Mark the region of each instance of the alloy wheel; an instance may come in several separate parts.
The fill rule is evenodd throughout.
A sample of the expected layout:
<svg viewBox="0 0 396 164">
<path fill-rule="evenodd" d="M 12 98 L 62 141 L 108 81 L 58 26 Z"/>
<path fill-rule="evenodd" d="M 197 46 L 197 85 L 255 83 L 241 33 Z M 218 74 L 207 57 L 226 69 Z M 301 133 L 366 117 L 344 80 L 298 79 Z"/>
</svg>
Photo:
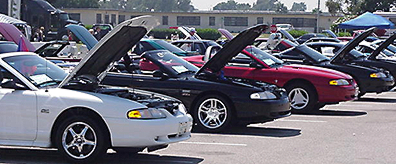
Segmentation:
<svg viewBox="0 0 396 164">
<path fill-rule="evenodd" d="M 298 110 L 304 109 L 308 104 L 310 99 L 308 92 L 305 89 L 301 88 L 293 88 L 289 93 L 289 97 L 291 104 L 292 108 Z"/>
<path fill-rule="evenodd" d="M 214 98 L 209 98 L 211 99 L 207 99 L 201 103 L 198 109 L 198 118 L 202 125 L 204 125 L 206 128 L 213 129 L 219 128 L 221 126 L 226 122 L 227 116 L 227 109 L 224 103 L 218 99 Z"/>
<path fill-rule="evenodd" d="M 92 127 L 87 124 L 83 122 L 75 122 L 71 124 L 64 130 L 62 137 L 62 144 L 63 148 L 67 154 L 73 158 L 78 159 L 84 159 L 88 157 L 95 151 L 97 144 L 97 137 L 95 132 Z"/>
</svg>

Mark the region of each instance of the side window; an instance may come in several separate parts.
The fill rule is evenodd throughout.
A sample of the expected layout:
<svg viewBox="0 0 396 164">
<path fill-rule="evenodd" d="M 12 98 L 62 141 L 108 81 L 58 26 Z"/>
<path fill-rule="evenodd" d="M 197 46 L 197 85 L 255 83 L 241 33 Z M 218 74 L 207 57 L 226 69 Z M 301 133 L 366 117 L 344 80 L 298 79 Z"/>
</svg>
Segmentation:
<svg viewBox="0 0 396 164">
<path fill-rule="evenodd" d="M 321 51 L 320 52 L 324 55 L 328 57 L 330 57 L 334 56 L 335 52 L 336 52 L 336 48 L 334 47 L 321 47 Z"/>
<path fill-rule="evenodd" d="M 204 55 L 205 54 L 205 50 L 206 50 L 204 45 L 202 44 L 204 43 L 194 43 L 194 51 L 198 52 L 200 54 Z"/>
<path fill-rule="evenodd" d="M 183 50 L 186 51 L 192 51 L 193 50 L 192 45 L 191 43 L 182 43 L 177 47 L 179 47 Z"/>
<path fill-rule="evenodd" d="M 14 89 L 15 87 L 16 86 L 20 88 L 28 88 L 20 80 L 11 73 L 2 67 L 0 67 L 0 69 L 2 76 L 1 75 L 0 78 L 2 77 L 2 79 L 0 79 L 0 84 L 0 88 L 10 88 Z"/>
</svg>

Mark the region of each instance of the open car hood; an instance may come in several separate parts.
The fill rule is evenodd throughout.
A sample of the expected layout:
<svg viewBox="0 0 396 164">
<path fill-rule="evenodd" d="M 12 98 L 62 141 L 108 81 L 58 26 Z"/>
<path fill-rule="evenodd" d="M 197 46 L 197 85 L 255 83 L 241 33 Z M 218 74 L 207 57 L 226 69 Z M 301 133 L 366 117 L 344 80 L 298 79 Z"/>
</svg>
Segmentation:
<svg viewBox="0 0 396 164">
<path fill-rule="evenodd" d="M 34 52 L 36 50 L 35 48 L 30 42 L 14 25 L 6 23 L 0 23 L 0 34 L 3 35 L 6 40 L 11 41 L 17 44 L 19 44 L 20 39 L 22 38 L 24 41 L 26 45 L 30 52 Z"/>
<path fill-rule="evenodd" d="M 89 51 L 90 50 L 98 43 L 98 42 L 96 38 L 90 33 L 89 32 L 85 27 L 79 25 L 71 24 L 69 25 L 67 25 L 66 28 L 70 30 L 78 39 L 82 41 L 82 43 L 86 45 Z"/>
<path fill-rule="evenodd" d="M 212 58 L 196 73 L 199 74 L 205 70 L 209 69 L 212 73 L 216 73 L 220 71 L 228 62 L 230 60 L 244 49 L 245 49 L 245 47 L 254 42 L 255 39 L 261 35 L 263 31 L 265 31 L 268 27 L 268 25 L 261 24 L 263 25 L 258 25 L 250 28 L 242 32 L 229 42 L 212 57 Z"/>
<path fill-rule="evenodd" d="M 119 61 L 122 57 L 126 55 L 129 50 L 142 38 L 153 28 L 159 24 L 157 19 L 151 16 L 142 16 L 132 19 L 128 20 L 120 24 L 116 27 L 103 38 L 89 52 L 73 70 L 60 84 L 59 87 L 63 87 L 73 79 L 83 75 L 86 76 L 97 77 L 99 82 L 103 79 L 109 69 L 111 69 L 115 61 Z"/>
<path fill-rule="evenodd" d="M 283 36 L 284 34 L 284 37 L 288 39 L 294 43 L 298 45 L 299 44 L 295 38 L 288 32 L 286 30 L 280 29 L 279 31 Z"/>
<path fill-rule="evenodd" d="M 352 40 L 350 41 L 338 51 L 335 54 L 331 59 L 330 62 L 333 63 L 341 62 L 348 54 L 351 50 L 352 50 L 357 46 L 369 36 L 373 33 L 376 28 L 374 27 L 367 30 L 360 34 Z"/>
<path fill-rule="evenodd" d="M 372 52 L 368 58 L 369 59 L 376 59 L 376 58 L 380 53 L 381 52 L 391 44 L 393 43 L 396 38 L 396 34 L 394 34 L 391 36 L 383 42 Z"/>
<path fill-rule="evenodd" d="M 191 33 L 191 31 L 188 27 L 182 26 L 177 28 L 179 29 L 177 30 L 179 30 L 187 37 L 184 39 L 191 40 L 202 40 L 200 36 L 195 32 L 194 35 L 191 35 L 190 31 Z"/>
</svg>

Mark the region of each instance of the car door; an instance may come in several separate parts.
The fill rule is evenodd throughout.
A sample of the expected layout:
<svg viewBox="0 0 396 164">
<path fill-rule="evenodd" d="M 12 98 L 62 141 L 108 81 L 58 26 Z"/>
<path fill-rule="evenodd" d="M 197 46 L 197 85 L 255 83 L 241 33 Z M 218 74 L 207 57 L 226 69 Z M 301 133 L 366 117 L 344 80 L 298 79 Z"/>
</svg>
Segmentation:
<svg viewBox="0 0 396 164">
<path fill-rule="evenodd" d="M 252 65 L 259 64 L 253 60 L 249 57 L 244 54 L 241 53 L 239 54 L 227 63 L 227 65 L 224 70 L 224 72 L 225 76 L 232 77 L 244 78 L 249 79 L 254 79 L 255 77 L 255 72 L 258 71 L 258 68 Z"/>
<path fill-rule="evenodd" d="M 12 74 L 4 69 L 0 67 L 2 73 L 4 77 L 1 81 L 0 94 L 0 140 L 17 141 L 32 141 L 36 138 L 37 128 L 37 122 L 36 95 L 35 91 L 29 89 Z M 14 89 L 10 84 L 15 83 L 18 87 L 18 89 Z"/>
</svg>

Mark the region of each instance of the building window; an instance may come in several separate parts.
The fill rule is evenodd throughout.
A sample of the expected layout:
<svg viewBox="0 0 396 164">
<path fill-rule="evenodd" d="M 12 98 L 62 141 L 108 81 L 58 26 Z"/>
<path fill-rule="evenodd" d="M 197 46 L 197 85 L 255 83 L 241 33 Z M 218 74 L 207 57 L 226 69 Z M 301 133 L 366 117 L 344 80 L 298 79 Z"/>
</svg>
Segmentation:
<svg viewBox="0 0 396 164">
<path fill-rule="evenodd" d="M 168 16 L 162 16 L 162 25 L 168 25 Z"/>
<path fill-rule="evenodd" d="M 248 26 L 248 17 L 224 17 L 224 25 L 227 26 Z"/>
<path fill-rule="evenodd" d="M 314 18 L 297 18 L 291 17 L 287 18 L 278 18 L 274 17 L 273 20 L 273 24 L 290 24 L 294 26 L 295 27 L 316 27 L 316 19 Z"/>
<path fill-rule="evenodd" d="M 215 26 L 215 17 L 209 17 L 209 26 Z"/>
<path fill-rule="evenodd" d="M 70 19 L 78 21 L 81 21 L 81 18 L 80 13 L 70 13 L 68 14 L 70 18 Z"/>
<path fill-rule="evenodd" d="M 125 21 L 125 15 L 119 15 L 118 18 L 118 23 L 121 23 Z"/>
<path fill-rule="evenodd" d="M 110 19 L 109 15 L 105 15 L 105 21 L 104 19 L 105 22 L 103 23 L 109 24 L 110 23 Z"/>
<path fill-rule="evenodd" d="M 263 17 L 257 17 L 257 24 L 263 24 L 264 22 L 264 21 Z"/>
<path fill-rule="evenodd" d="M 102 14 L 96 14 L 96 23 L 102 23 Z"/>
<path fill-rule="evenodd" d="M 186 25 L 192 25 L 199 26 L 200 24 L 200 16 L 177 16 L 177 25 L 181 26 Z"/>
<path fill-rule="evenodd" d="M 111 14 L 111 24 L 113 24 L 113 26 L 116 22 L 116 14 Z"/>
</svg>

